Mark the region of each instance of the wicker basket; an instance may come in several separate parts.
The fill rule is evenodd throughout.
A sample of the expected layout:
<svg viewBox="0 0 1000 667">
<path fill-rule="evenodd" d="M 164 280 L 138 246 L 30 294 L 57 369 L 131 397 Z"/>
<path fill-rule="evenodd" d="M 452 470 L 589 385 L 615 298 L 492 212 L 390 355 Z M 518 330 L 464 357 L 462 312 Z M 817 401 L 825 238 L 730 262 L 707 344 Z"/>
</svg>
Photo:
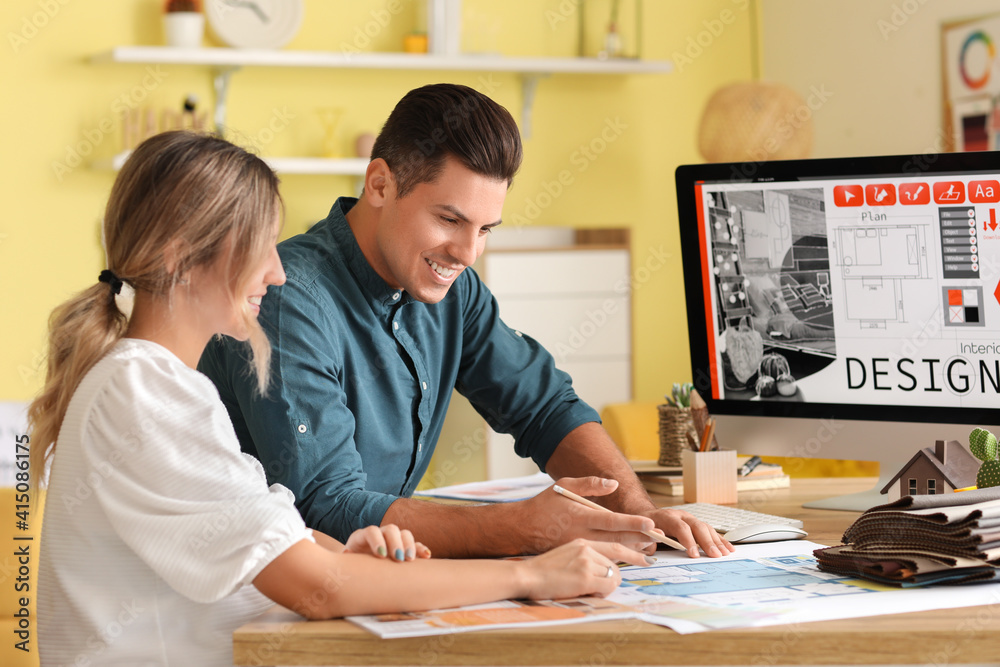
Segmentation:
<svg viewBox="0 0 1000 667">
<path fill-rule="evenodd" d="M 658 406 L 659 416 L 659 427 L 660 449 L 658 464 L 662 466 L 681 466 L 682 451 L 690 449 L 688 438 L 688 432 L 696 432 L 690 408 L 678 408 L 663 404 Z"/>
</svg>

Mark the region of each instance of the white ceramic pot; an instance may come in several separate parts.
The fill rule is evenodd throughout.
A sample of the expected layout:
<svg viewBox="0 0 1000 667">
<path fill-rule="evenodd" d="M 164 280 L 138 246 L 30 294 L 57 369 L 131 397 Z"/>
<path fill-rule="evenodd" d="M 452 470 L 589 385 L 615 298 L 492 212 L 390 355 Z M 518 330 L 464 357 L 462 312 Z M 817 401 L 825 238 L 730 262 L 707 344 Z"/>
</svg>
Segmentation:
<svg viewBox="0 0 1000 667">
<path fill-rule="evenodd" d="M 196 48 L 201 47 L 204 34 L 204 15 L 198 12 L 170 12 L 164 14 L 164 31 L 165 41 L 168 46 L 187 48 Z"/>
</svg>

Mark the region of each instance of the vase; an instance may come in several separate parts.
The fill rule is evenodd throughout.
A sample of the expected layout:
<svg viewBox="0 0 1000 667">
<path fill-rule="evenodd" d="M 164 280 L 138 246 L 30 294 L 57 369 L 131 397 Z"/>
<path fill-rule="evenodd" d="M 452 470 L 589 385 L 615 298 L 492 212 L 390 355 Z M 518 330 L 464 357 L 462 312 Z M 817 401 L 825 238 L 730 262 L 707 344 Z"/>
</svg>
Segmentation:
<svg viewBox="0 0 1000 667">
<path fill-rule="evenodd" d="M 169 12 L 164 14 L 164 31 L 165 41 L 168 46 L 183 48 L 201 48 L 204 31 L 204 15 L 198 12 Z"/>
</svg>

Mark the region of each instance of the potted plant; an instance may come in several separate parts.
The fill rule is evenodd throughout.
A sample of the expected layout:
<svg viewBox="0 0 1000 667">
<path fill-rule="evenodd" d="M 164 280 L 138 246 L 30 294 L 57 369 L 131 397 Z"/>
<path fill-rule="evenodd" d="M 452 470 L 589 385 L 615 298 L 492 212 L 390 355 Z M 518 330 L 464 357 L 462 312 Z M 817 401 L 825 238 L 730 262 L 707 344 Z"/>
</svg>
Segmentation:
<svg viewBox="0 0 1000 667">
<path fill-rule="evenodd" d="M 201 12 L 200 0 L 166 0 L 164 7 L 164 31 L 166 44 L 169 46 L 187 48 L 197 48 L 201 46 L 204 33 L 204 16 Z"/>
</svg>

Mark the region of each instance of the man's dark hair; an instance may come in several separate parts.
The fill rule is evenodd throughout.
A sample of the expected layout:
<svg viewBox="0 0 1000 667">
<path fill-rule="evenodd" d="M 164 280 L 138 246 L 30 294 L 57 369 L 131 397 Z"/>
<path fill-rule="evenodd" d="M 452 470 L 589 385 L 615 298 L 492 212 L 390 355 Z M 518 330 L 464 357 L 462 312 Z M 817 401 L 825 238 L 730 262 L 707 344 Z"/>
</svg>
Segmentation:
<svg viewBox="0 0 1000 667">
<path fill-rule="evenodd" d="M 435 180 L 442 170 L 447 156 L 453 156 L 474 173 L 497 180 L 505 180 L 509 186 L 522 161 L 522 145 L 517 125 L 508 111 L 490 98 L 466 86 L 454 84 L 433 84 L 412 90 L 399 101 L 387 119 L 373 146 L 371 157 L 385 160 L 397 183 L 397 197 L 403 197 L 419 184 Z"/>
</svg>

